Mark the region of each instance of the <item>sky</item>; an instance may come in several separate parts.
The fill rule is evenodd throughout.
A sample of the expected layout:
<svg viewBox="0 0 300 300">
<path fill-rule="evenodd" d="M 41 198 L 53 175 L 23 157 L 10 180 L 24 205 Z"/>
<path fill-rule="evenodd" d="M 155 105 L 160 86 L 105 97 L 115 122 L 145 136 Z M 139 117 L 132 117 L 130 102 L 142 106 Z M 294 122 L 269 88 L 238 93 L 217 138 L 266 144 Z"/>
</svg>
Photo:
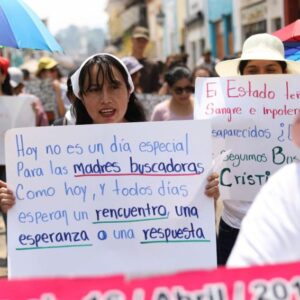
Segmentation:
<svg viewBox="0 0 300 300">
<path fill-rule="evenodd" d="M 106 29 L 106 25 L 108 17 L 105 11 L 106 5 L 108 0 L 22 0 L 42 19 L 48 18 L 48 28 L 52 34 L 56 34 L 59 30 L 67 27 L 72 24 L 79 26 L 87 26 L 91 28 L 100 28 Z"/>
</svg>

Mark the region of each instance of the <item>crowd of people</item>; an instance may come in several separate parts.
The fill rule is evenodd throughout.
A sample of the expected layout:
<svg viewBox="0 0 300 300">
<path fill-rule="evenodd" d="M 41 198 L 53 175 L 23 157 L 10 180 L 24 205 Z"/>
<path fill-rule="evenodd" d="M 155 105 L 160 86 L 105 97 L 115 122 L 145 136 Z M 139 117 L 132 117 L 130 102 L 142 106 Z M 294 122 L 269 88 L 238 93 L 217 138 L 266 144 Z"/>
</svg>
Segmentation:
<svg viewBox="0 0 300 300">
<path fill-rule="evenodd" d="M 86 59 L 76 71 L 70 73 L 66 84 L 61 80 L 57 62 L 50 58 L 41 58 L 36 75 L 39 82 L 44 80 L 53 90 L 52 105 L 46 109 L 43 100 L 43 94 L 26 88 L 21 71 L 15 68 L 9 68 L 9 61 L 0 57 L 0 95 L 19 95 L 23 93 L 32 94 L 37 127 L 50 124 L 59 125 L 74 124 L 78 125 L 132 122 L 179 120 L 193 120 L 195 77 L 230 76 L 300 73 L 300 63 L 285 60 L 283 44 L 279 39 L 266 33 L 253 35 L 246 40 L 240 57 L 221 61 L 209 60 L 210 52 L 206 51 L 203 59 L 193 71 L 186 66 L 186 56 L 170 56 L 164 66 L 145 57 L 145 50 L 149 41 L 149 34 L 146 28 L 138 27 L 133 30 L 132 43 L 132 52 L 130 56 L 119 58 L 114 55 L 106 53 L 96 54 Z M 300 226 L 298 220 L 300 213 L 300 168 L 297 162 L 283 168 L 271 177 L 261 190 L 253 202 L 237 201 L 221 198 L 219 187 L 219 174 L 213 173 L 209 175 L 205 194 L 216 201 L 223 201 L 224 206 L 218 230 L 217 243 L 218 265 L 244 266 L 300 260 Z M 137 98 L 138 93 L 153 93 L 161 95 L 168 95 L 168 99 L 156 105 L 153 110 L 151 120 L 147 120 L 143 105 Z M 4 168 L 2 168 L 0 187 L 0 206 L 4 215 L 15 203 L 14 195 L 5 182 Z M 293 129 L 293 138 L 296 145 L 300 146 L 300 118 L 296 118 Z M 69 99 L 71 106 L 71 112 L 66 104 L 65 97 Z"/>
</svg>

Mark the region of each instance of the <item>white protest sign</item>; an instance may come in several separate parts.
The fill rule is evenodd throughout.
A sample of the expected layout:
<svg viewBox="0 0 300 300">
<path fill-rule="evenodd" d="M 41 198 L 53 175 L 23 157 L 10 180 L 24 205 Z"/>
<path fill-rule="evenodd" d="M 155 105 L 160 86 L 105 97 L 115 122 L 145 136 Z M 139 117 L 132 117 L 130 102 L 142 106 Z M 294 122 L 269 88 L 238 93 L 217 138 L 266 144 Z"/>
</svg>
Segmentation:
<svg viewBox="0 0 300 300">
<path fill-rule="evenodd" d="M 300 90 L 299 86 L 300 76 L 290 75 L 246 76 L 221 78 L 197 78 L 196 87 L 195 119 L 212 119 L 213 152 L 215 157 L 223 154 L 223 164 L 220 170 L 220 183 L 222 199 L 226 199 L 252 201 L 260 188 L 274 172 L 284 165 L 292 162 L 299 157 L 299 151 L 293 144 L 291 140 L 291 126 L 296 115 L 300 110 Z"/>
<path fill-rule="evenodd" d="M 181 270 L 216 267 L 216 250 L 213 200 L 205 196 L 204 192 L 211 161 L 211 130 L 210 121 L 181 121 L 177 122 L 155 122 L 35 128 L 10 130 L 6 136 L 6 155 L 8 185 L 13 189 L 16 197 L 16 204 L 8 213 L 8 261 L 10 277 L 28 277 L 76 275 L 147 274 L 170 272 Z"/>
<path fill-rule="evenodd" d="M 5 132 L 9 129 L 14 128 L 35 126 L 35 116 L 32 107 L 32 98 L 24 96 L 0 96 L 0 165 L 5 165 L 4 150 L 4 140 Z"/>
</svg>

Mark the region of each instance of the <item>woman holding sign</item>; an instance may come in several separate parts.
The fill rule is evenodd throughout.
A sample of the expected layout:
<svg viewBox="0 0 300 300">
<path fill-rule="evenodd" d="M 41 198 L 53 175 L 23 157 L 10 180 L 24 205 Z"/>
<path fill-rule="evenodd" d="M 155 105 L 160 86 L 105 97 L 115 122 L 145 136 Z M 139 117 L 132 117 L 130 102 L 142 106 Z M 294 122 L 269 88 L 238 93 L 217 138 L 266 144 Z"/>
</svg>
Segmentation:
<svg viewBox="0 0 300 300">
<path fill-rule="evenodd" d="M 139 104 L 134 92 L 134 86 L 129 72 L 123 62 L 113 55 L 103 53 L 94 55 L 87 59 L 71 77 L 73 91 L 77 98 L 74 104 L 74 110 L 76 118 L 76 124 L 96 124 L 145 121 L 146 119 L 144 111 L 141 105 Z M 218 174 L 213 173 L 208 178 L 208 183 L 206 186 L 206 195 L 217 200 L 219 196 L 218 179 Z"/>
<path fill-rule="evenodd" d="M 145 114 L 134 93 L 134 86 L 129 72 L 121 60 L 111 54 L 101 53 L 92 56 L 85 60 L 79 68 L 71 77 L 73 91 L 76 98 L 73 103 L 76 120 L 76 125 L 91 124 L 100 124 L 130 122 L 140 122 L 146 120 Z M 205 194 L 209 197 L 216 199 L 219 197 L 218 178 L 217 174 L 213 174 L 208 177 Z M 3 210 L 7 211 L 13 204 L 14 198 L 3 182 L 3 189 L 0 195 L 0 205 Z"/>
<path fill-rule="evenodd" d="M 216 65 L 216 70 L 219 76 L 224 76 L 255 75 L 294 73 L 300 73 L 300 63 L 286 60 L 284 56 L 284 47 L 281 41 L 277 37 L 264 33 L 262 34 L 257 34 L 250 37 L 244 42 L 242 54 L 240 58 L 228 60 L 220 62 Z M 218 261 L 219 265 L 224 265 L 226 262 L 238 235 L 242 220 L 247 212 L 252 202 L 223 200 L 224 207 L 219 227 L 218 246 Z"/>
<path fill-rule="evenodd" d="M 299 220 L 300 212 L 300 166 L 299 162 L 295 162 L 285 166 L 275 173 L 262 188 L 248 212 L 243 221 L 239 236 L 228 261 L 227 265 L 231 267 L 243 267 L 247 266 L 291 262 L 300 261 L 300 224 Z M 300 148 L 300 113 L 294 123 L 292 131 L 293 141 Z"/>
</svg>

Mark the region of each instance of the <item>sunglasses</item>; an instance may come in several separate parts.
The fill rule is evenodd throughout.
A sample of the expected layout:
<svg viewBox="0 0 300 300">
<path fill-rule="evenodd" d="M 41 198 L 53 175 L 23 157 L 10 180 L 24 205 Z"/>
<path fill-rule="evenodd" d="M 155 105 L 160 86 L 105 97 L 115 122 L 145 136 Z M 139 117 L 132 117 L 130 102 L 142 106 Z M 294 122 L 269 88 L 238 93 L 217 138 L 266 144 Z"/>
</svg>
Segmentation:
<svg viewBox="0 0 300 300">
<path fill-rule="evenodd" d="M 178 87 L 174 88 L 174 92 L 178 95 L 180 95 L 184 93 L 182 92 L 190 93 L 194 93 L 194 87 L 192 86 L 189 86 L 185 87 Z"/>
</svg>

